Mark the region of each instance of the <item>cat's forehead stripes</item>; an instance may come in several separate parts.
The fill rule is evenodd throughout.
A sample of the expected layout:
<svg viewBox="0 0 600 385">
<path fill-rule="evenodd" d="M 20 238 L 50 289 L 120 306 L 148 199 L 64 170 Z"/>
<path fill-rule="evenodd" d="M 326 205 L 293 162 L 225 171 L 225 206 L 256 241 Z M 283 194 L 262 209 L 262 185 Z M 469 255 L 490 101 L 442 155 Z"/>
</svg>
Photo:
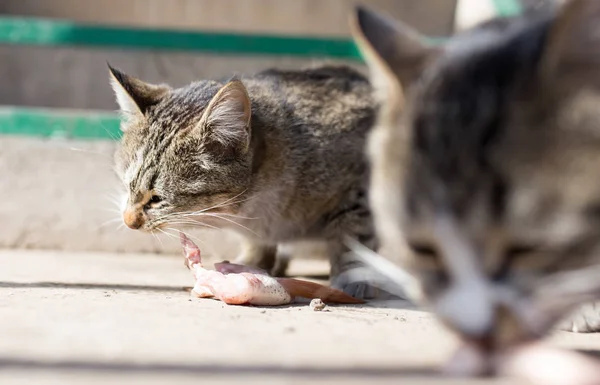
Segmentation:
<svg viewBox="0 0 600 385">
<path fill-rule="evenodd" d="M 446 196 L 443 203 L 434 196 L 436 204 L 448 206 L 459 216 L 471 210 L 474 201 L 486 206 L 496 220 L 500 220 L 505 212 L 511 189 L 510 182 L 494 155 L 497 147 L 503 140 L 507 127 L 507 109 L 512 106 L 515 93 L 525 80 L 530 79 L 541 54 L 540 47 L 548 27 L 548 19 L 544 16 L 527 23 L 522 19 L 508 25 L 490 23 L 471 33 L 458 37 L 445 49 L 444 54 L 425 75 L 415 93 L 410 115 L 410 122 L 414 128 L 413 142 L 419 169 L 418 174 L 427 173 L 434 185 L 443 186 Z M 412 176 L 419 179 L 419 175 Z"/>
<path fill-rule="evenodd" d="M 124 148 L 125 153 L 129 152 L 130 162 L 126 166 L 121 180 L 131 193 L 154 188 L 155 181 L 161 178 L 159 170 L 165 170 L 161 165 L 170 162 L 164 158 L 169 152 L 173 154 L 172 147 L 181 143 L 180 138 L 184 136 L 199 122 L 207 103 L 223 84 L 211 81 L 193 83 L 183 88 L 172 90 L 162 98 L 160 102 L 147 108 L 141 128 L 132 129 L 129 144 Z M 138 149 L 133 145 L 138 144 Z"/>
<path fill-rule="evenodd" d="M 151 174 L 154 167 L 151 167 L 151 163 L 153 163 L 148 155 L 147 148 L 140 149 L 136 154 L 136 158 L 131 167 L 131 179 L 129 180 L 128 187 L 131 193 L 144 192 L 151 188 L 148 178 L 152 178 Z"/>
<path fill-rule="evenodd" d="M 134 159 L 127 168 L 124 177 L 124 182 L 129 191 L 132 202 L 139 200 L 133 198 L 141 194 L 145 194 L 154 188 L 154 184 L 158 176 L 158 168 L 157 161 L 152 161 L 152 152 L 146 147 L 138 150 L 135 155 Z"/>
<path fill-rule="evenodd" d="M 152 120 L 149 126 L 148 138 L 143 146 L 136 151 L 132 161 L 127 168 L 124 177 L 124 184 L 133 192 L 140 190 L 147 190 L 152 189 L 155 182 L 158 177 L 158 172 L 161 168 L 160 165 L 162 160 L 169 148 L 174 144 L 176 136 L 181 132 L 177 130 L 167 130 L 160 124 Z"/>
<path fill-rule="evenodd" d="M 130 162 L 125 171 L 123 179 L 124 184 L 130 188 L 134 180 L 137 176 L 144 163 L 144 148 L 140 148 L 135 154 L 132 162 Z"/>
</svg>

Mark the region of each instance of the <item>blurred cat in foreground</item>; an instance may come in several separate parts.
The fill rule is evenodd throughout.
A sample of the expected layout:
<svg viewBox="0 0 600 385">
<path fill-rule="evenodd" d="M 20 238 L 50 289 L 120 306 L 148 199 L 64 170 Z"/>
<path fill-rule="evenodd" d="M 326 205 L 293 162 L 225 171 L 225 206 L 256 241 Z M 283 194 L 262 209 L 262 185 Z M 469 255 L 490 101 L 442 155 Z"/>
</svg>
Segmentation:
<svg viewBox="0 0 600 385">
<path fill-rule="evenodd" d="M 465 341 L 449 370 L 471 374 L 494 373 L 497 353 L 543 337 L 562 318 L 582 304 L 600 299 L 600 107 L 600 36 L 597 29 L 600 21 L 600 0 L 571 0 L 513 17 L 491 20 L 456 36 L 442 46 L 432 45 L 407 26 L 359 7 L 353 24 L 355 38 L 369 65 L 377 96 L 383 105 L 368 145 L 372 169 L 370 197 L 377 233 L 383 248 L 394 251 L 393 260 L 417 277 L 422 295 L 441 319 Z M 575 331 L 598 331 L 600 313 L 579 313 L 571 319 L 568 328 Z M 571 383 L 597 383 L 599 376 L 592 382 L 589 376 Z"/>
</svg>

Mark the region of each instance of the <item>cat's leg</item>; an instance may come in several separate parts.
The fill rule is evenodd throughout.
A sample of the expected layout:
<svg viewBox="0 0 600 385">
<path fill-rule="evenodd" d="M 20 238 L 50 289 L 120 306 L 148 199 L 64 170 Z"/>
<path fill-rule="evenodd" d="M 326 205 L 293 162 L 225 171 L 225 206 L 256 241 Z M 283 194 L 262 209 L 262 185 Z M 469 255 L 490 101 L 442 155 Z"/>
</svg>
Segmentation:
<svg viewBox="0 0 600 385">
<path fill-rule="evenodd" d="M 328 253 L 331 264 L 331 271 L 330 276 L 332 286 L 357 298 L 382 300 L 393 299 L 406 299 L 405 289 L 394 283 L 388 278 L 372 267 L 366 265 L 361 258 L 349 250 L 347 243 L 348 237 L 358 242 L 368 249 L 377 252 L 379 245 L 377 240 L 367 197 L 365 191 L 361 189 L 350 193 L 345 204 L 339 205 L 337 210 L 330 213 L 327 224 L 323 232 L 325 239 L 328 243 Z"/>
<path fill-rule="evenodd" d="M 271 271 L 271 275 L 275 277 L 285 277 L 292 255 L 293 248 L 288 245 L 282 244 L 278 244 L 277 249 L 276 256 L 274 265 Z"/>
<path fill-rule="evenodd" d="M 242 243 L 242 250 L 240 256 L 234 261 L 236 263 L 260 268 L 270 273 L 274 267 L 276 263 L 277 245 L 260 243 L 254 240 L 248 239 L 244 239 Z"/>
<path fill-rule="evenodd" d="M 360 261 L 352 256 L 349 249 L 344 245 L 343 240 L 338 239 L 329 241 L 328 250 L 331 267 L 330 274 L 331 286 L 357 298 L 364 299 L 372 299 L 379 298 L 380 294 L 378 288 L 373 282 L 372 271 Z"/>
<path fill-rule="evenodd" d="M 331 283 L 333 287 L 343 291 L 357 298 L 363 299 L 382 300 L 405 300 L 407 306 L 411 306 L 410 297 L 406 294 L 411 292 L 412 287 L 403 287 L 397 282 L 393 282 L 389 278 L 365 263 L 353 251 L 351 252 L 344 243 L 338 243 L 336 242 L 331 244 L 331 252 L 330 256 L 331 266 Z M 367 242 L 361 241 L 362 245 L 376 251 L 375 242 Z"/>
<path fill-rule="evenodd" d="M 587 303 L 580 307 L 571 315 L 558 325 L 558 330 L 581 333 L 593 333 L 600 332 L 600 302 L 593 302 L 591 303 Z"/>
<path fill-rule="evenodd" d="M 581 333 L 593 333 L 600 332 L 600 264 L 596 264 L 556 275 L 555 280 L 550 280 L 540 290 L 544 295 L 537 300 L 545 307 L 544 312 L 551 315 L 550 320 L 567 315 L 556 327 L 560 330 Z"/>
<path fill-rule="evenodd" d="M 330 277 L 332 287 L 343 291 L 348 294 L 360 299 L 382 300 L 397 299 L 407 299 L 403 288 L 392 282 L 385 276 L 363 262 L 354 252 L 350 250 L 346 244 L 345 236 L 351 237 L 369 249 L 377 251 L 377 242 L 375 236 L 369 232 L 366 234 L 363 232 L 347 232 L 338 238 L 330 238 L 328 244 L 328 250 L 331 267 Z"/>
</svg>

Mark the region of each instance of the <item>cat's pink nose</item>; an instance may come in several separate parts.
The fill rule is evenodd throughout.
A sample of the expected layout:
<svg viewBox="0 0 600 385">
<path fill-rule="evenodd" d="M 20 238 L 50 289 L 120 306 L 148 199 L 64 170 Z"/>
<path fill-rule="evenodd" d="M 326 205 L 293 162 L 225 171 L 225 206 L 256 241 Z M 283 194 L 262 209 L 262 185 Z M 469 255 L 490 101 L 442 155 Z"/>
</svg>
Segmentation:
<svg viewBox="0 0 600 385">
<path fill-rule="evenodd" d="M 139 229 L 144 223 L 144 221 L 140 212 L 128 208 L 124 211 L 123 216 L 124 223 L 130 228 L 133 229 Z"/>
</svg>

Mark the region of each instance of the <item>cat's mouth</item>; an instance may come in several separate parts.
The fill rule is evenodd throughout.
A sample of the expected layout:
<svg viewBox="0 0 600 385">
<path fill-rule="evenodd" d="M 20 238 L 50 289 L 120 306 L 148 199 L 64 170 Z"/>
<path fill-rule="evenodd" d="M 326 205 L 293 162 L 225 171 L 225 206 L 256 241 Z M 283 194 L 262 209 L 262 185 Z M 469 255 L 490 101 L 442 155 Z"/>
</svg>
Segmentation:
<svg viewBox="0 0 600 385">
<path fill-rule="evenodd" d="M 192 227 L 191 223 L 186 225 L 187 224 L 176 223 L 165 221 L 159 222 L 148 222 L 139 230 L 149 233 L 163 233 L 166 231 L 180 231 L 178 230 Z"/>
<path fill-rule="evenodd" d="M 146 227 L 142 228 L 142 230 L 146 232 L 153 233 L 160 232 L 160 230 L 162 230 L 166 229 L 171 226 L 166 225 L 168 224 L 166 223 L 161 223 L 157 224 L 152 224 Z M 175 226 L 171 227 L 174 228 L 175 228 Z"/>
<path fill-rule="evenodd" d="M 453 328 L 461 336 L 461 344 L 442 370 L 447 374 L 464 377 L 471 377 L 509 375 L 532 380 L 534 384 L 571 384 L 578 385 L 599 384 L 600 372 L 600 362 L 573 352 L 564 351 L 544 345 L 540 342 L 555 326 L 562 318 L 558 316 L 568 313 L 569 308 L 560 303 L 553 308 L 546 299 L 536 300 L 532 297 L 524 297 L 511 303 L 511 314 L 502 316 L 498 314 L 492 328 L 487 334 L 480 336 L 469 336 Z M 558 378 L 564 379 L 564 373 L 570 373 L 582 379 L 562 383 Z M 548 364 L 546 360 L 553 360 L 554 364 Z M 586 382 L 593 378 L 595 382 Z"/>
<path fill-rule="evenodd" d="M 600 373 L 600 362 L 596 359 L 577 352 L 573 352 L 547 346 L 538 342 L 524 343 L 505 350 L 485 353 L 471 345 L 466 344 L 460 347 L 449 362 L 443 369 L 444 373 L 454 376 L 463 377 L 500 376 L 508 376 L 526 381 L 534 385 L 564 385 L 568 384 L 575 385 L 590 385 L 599 383 Z"/>
</svg>

